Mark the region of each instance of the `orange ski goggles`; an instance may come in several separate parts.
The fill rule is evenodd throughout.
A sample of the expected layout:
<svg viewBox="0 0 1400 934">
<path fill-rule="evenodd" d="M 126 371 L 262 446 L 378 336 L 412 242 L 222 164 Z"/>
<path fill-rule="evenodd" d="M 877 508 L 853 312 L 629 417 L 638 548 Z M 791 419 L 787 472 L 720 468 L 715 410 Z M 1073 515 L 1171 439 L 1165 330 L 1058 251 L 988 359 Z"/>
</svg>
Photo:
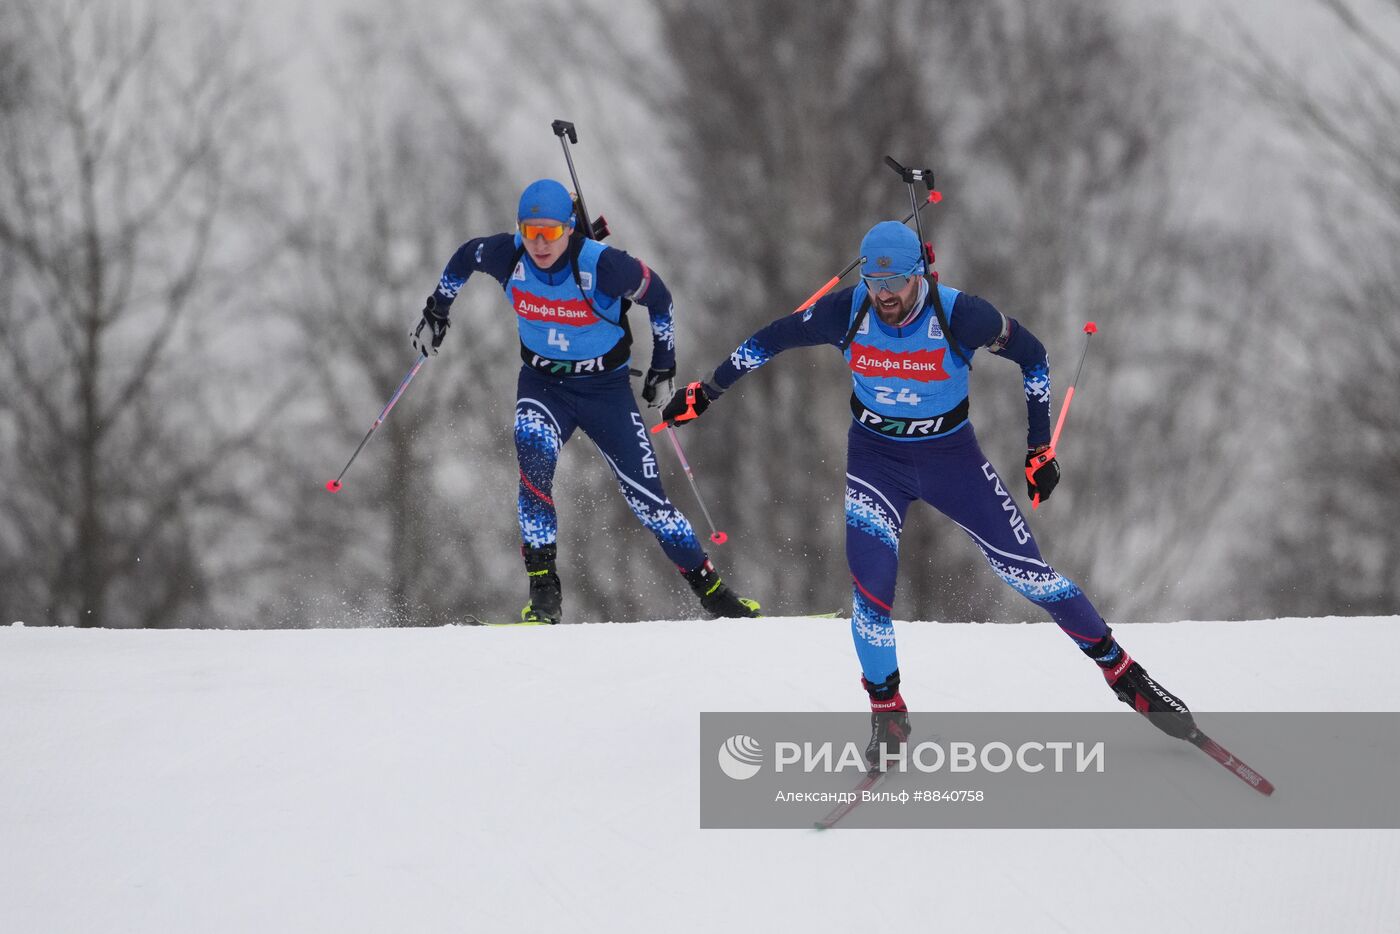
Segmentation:
<svg viewBox="0 0 1400 934">
<path fill-rule="evenodd" d="M 542 237 L 547 242 L 554 242 L 564 235 L 567 228 L 565 224 L 559 223 L 543 224 L 527 222 L 522 222 L 518 225 L 522 236 L 527 241 Z"/>
</svg>

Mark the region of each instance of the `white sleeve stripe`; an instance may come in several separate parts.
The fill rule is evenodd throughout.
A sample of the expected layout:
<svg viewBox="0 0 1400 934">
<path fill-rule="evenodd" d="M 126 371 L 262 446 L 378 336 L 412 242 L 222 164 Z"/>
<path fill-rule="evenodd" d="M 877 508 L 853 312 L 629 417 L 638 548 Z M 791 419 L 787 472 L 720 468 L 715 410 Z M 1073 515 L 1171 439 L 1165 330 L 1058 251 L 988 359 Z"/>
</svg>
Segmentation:
<svg viewBox="0 0 1400 934">
<path fill-rule="evenodd" d="M 998 312 L 1001 318 L 1002 325 L 999 333 L 987 346 L 996 348 L 996 352 L 1004 351 L 1011 337 L 1011 319 L 1007 317 L 1004 313 Z"/>
<path fill-rule="evenodd" d="M 642 278 L 640 284 L 629 297 L 634 301 L 640 301 L 646 293 L 649 287 L 651 280 L 651 274 L 649 269 L 645 264 L 638 261 L 642 269 Z"/>
</svg>

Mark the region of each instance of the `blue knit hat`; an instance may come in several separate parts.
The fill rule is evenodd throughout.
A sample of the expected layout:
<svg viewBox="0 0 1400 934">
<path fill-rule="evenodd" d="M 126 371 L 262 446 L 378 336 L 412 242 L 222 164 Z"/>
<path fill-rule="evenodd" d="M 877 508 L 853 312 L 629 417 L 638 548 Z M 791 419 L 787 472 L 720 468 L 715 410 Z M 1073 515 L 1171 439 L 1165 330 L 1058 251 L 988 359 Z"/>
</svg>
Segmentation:
<svg viewBox="0 0 1400 934">
<path fill-rule="evenodd" d="M 894 221 L 885 221 L 876 224 L 868 231 L 861 243 L 861 252 L 865 259 L 861 267 L 861 275 L 874 276 L 893 274 L 906 274 L 912 271 L 923 272 L 923 259 L 918 236 L 907 225 Z"/>
<path fill-rule="evenodd" d="M 541 179 L 532 183 L 524 189 L 520 198 L 518 209 L 518 221 L 545 219 L 561 221 L 569 225 L 575 225 L 575 217 L 573 209 L 573 200 L 568 191 L 562 184 L 551 179 Z"/>
</svg>

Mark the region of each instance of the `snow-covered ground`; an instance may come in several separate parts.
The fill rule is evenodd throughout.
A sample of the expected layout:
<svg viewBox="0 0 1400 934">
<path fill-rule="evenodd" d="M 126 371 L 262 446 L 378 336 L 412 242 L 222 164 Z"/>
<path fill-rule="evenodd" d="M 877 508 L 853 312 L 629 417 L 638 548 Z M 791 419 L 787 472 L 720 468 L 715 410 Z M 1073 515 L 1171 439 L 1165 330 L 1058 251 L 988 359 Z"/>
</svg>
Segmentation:
<svg viewBox="0 0 1400 934">
<path fill-rule="evenodd" d="M 0 932 L 708 931 L 1283 932 L 1400 931 L 1400 831 L 699 831 L 698 711 L 863 709 L 847 621 L 771 619 L 500 629 L 133 632 L 0 628 Z M 1117 626 L 1122 643 L 1197 710 L 1396 710 L 1394 660 L 1400 656 L 1400 618 L 1246 621 Z M 1116 705 L 1096 671 L 1053 626 L 898 624 L 905 697 L 916 710 L 1105 710 Z"/>
</svg>

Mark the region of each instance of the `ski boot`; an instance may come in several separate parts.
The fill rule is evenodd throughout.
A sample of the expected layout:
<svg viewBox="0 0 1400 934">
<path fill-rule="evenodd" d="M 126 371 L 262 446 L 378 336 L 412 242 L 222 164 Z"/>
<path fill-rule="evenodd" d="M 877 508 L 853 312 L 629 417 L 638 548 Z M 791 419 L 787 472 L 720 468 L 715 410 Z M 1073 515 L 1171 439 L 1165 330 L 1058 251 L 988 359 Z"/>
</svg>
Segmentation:
<svg viewBox="0 0 1400 934">
<path fill-rule="evenodd" d="M 521 622 L 537 624 L 559 624 L 562 614 L 562 590 L 556 567 L 557 545 L 552 544 L 539 547 L 521 546 L 529 581 L 529 600 L 521 612 Z"/>
<path fill-rule="evenodd" d="M 1110 633 L 1083 651 L 1100 666 L 1110 687 L 1119 699 L 1144 716 L 1155 726 L 1170 736 L 1185 740 L 1197 731 L 1193 716 L 1185 704 L 1150 677 L 1140 664 L 1134 661 L 1116 641 Z"/>
<path fill-rule="evenodd" d="M 869 695 L 871 706 L 871 737 L 865 751 L 865 758 L 872 771 L 883 771 L 882 766 L 887 758 L 894 759 L 902 756 L 910 731 L 910 723 L 906 706 L 899 692 L 900 675 L 896 668 L 882 684 L 872 684 L 863 677 L 861 683 Z"/>
<path fill-rule="evenodd" d="M 756 601 L 738 596 L 724 582 L 707 557 L 698 567 L 682 574 L 700 601 L 703 609 L 713 617 L 758 617 L 760 606 Z"/>
</svg>

